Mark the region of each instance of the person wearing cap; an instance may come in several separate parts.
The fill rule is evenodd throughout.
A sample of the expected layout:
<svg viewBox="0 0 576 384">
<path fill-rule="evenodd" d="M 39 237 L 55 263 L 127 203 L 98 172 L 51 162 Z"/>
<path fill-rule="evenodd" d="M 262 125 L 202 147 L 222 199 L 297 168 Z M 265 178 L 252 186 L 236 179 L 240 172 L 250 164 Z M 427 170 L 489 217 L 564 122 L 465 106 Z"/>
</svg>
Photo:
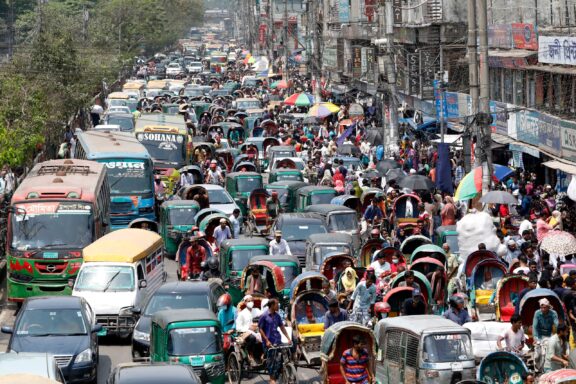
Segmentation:
<svg viewBox="0 0 576 384">
<path fill-rule="evenodd" d="M 326 313 L 324 319 L 324 329 L 328 328 L 332 325 L 339 322 L 348 320 L 348 313 L 345 309 L 340 308 L 337 299 L 334 298 L 329 301 L 329 309 Z"/>
<path fill-rule="evenodd" d="M 200 245 L 198 241 L 200 237 L 198 235 L 191 238 L 190 237 L 191 245 L 186 252 L 186 263 L 189 272 L 188 277 L 193 279 L 198 277 L 202 271 L 201 264 L 206 261 L 206 250 Z"/>
<path fill-rule="evenodd" d="M 422 299 L 421 291 L 415 288 L 412 292 L 412 297 L 405 300 L 402 307 L 402 315 L 405 316 L 418 315 L 422 315 L 426 314 L 426 306 Z"/>
<path fill-rule="evenodd" d="M 292 255 L 288 242 L 282 238 L 282 231 L 275 231 L 274 239 L 270 241 L 269 246 L 269 254 L 273 256 L 284 255 Z"/>
<path fill-rule="evenodd" d="M 232 235 L 230 229 L 227 224 L 227 220 L 223 218 L 221 219 L 220 220 L 220 225 L 214 229 L 214 231 L 213 236 L 216 245 L 219 249 L 222 242 L 227 239 L 231 239 Z"/>
<path fill-rule="evenodd" d="M 568 368 L 570 363 L 567 351 L 568 347 L 568 342 L 570 331 L 566 324 L 558 325 L 556 334 L 550 337 L 548 341 L 544 363 L 544 372 L 555 371 L 564 368 Z"/>
<path fill-rule="evenodd" d="M 387 262 L 385 258 L 386 258 L 385 254 L 380 250 L 376 252 L 375 257 L 375 261 L 374 261 L 369 265 L 374 269 L 374 273 L 377 278 L 380 278 L 391 271 L 391 267 L 389 263 Z"/>
<path fill-rule="evenodd" d="M 206 174 L 205 183 L 210 184 L 216 185 L 220 185 L 223 183 L 224 179 L 221 171 L 218 167 L 217 161 L 215 160 L 211 160 L 209 168 Z"/>
<path fill-rule="evenodd" d="M 540 308 L 535 312 L 533 320 L 533 334 L 534 340 L 540 342 L 544 340 L 542 339 L 549 338 L 553 334 L 559 323 L 558 316 L 557 312 L 552 308 L 550 303 L 547 298 L 543 298 L 538 301 Z"/>
</svg>

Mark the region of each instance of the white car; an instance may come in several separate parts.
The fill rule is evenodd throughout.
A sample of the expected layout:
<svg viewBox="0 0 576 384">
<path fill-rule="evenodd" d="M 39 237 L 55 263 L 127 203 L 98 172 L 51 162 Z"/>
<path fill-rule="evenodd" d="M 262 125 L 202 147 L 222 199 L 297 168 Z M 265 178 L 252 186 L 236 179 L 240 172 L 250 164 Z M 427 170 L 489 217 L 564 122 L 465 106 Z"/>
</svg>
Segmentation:
<svg viewBox="0 0 576 384">
<path fill-rule="evenodd" d="M 302 171 L 304 170 L 306 164 L 305 163 L 303 159 L 299 157 L 274 157 L 272 162 L 271 162 L 269 167 L 269 171 L 273 171 L 279 168 L 282 168 L 282 164 L 283 165 L 287 163 L 295 165 L 297 170 Z"/>
<path fill-rule="evenodd" d="M 190 62 L 187 66 L 186 68 L 187 72 L 192 74 L 197 73 L 201 73 L 203 70 L 203 64 L 200 62 Z"/>
<path fill-rule="evenodd" d="M 111 106 L 106 110 L 107 114 L 120 113 L 126 113 L 130 114 L 131 112 L 129 107 L 125 106 Z"/>
<path fill-rule="evenodd" d="M 173 62 L 173 63 L 168 64 L 168 65 L 166 68 L 166 76 L 176 76 L 183 72 L 181 65 L 178 63 Z"/>
<path fill-rule="evenodd" d="M 222 212 L 228 216 L 230 216 L 236 208 L 239 208 L 235 201 L 225 189 L 218 185 L 204 184 L 200 185 L 206 189 L 209 197 L 210 208 L 218 210 Z"/>
</svg>

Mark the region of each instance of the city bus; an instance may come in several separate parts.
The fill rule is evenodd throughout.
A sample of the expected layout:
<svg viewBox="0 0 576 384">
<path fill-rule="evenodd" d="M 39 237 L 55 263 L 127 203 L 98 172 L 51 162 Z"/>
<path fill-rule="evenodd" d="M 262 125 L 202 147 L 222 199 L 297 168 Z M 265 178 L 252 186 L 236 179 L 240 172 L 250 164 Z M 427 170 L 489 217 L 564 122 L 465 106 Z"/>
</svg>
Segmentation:
<svg viewBox="0 0 576 384">
<path fill-rule="evenodd" d="M 210 68 L 211 72 L 215 72 L 218 73 L 222 72 L 222 69 L 227 67 L 228 63 L 228 58 L 226 54 L 225 53 L 216 51 L 217 52 L 212 52 L 210 55 Z"/>
<path fill-rule="evenodd" d="M 152 158 L 154 165 L 154 172 L 165 179 L 170 175 L 174 169 L 178 169 L 189 164 L 190 153 L 192 146 L 192 140 L 187 129 L 182 115 L 173 115 L 153 113 L 151 114 L 144 114 L 137 121 L 135 134 L 138 141 L 144 145 Z"/>
<path fill-rule="evenodd" d="M 82 249 L 107 233 L 110 227 L 110 194 L 105 165 L 87 160 L 66 159 L 48 161 L 36 164 L 12 196 L 8 219 L 7 254 L 7 287 L 9 300 L 19 302 L 31 296 L 56 295 L 68 295 L 72 293 L 68 281 L 76 276 L 82 263 Z"/>
<path fill-rule="evenodd" d="M 110 186 L 111 206 L 111 225 L 113 230 L 127 227 L 130 222 L 139 218 L 145 218 L 155 221 L 154 199 L 153 164 L 148 151 L 132 134 L 120 132 L 88 131 L 79 134 L 75 152 L 75 158 L 95 161 L 105 164 L 108 182 Z"/>
</svg>

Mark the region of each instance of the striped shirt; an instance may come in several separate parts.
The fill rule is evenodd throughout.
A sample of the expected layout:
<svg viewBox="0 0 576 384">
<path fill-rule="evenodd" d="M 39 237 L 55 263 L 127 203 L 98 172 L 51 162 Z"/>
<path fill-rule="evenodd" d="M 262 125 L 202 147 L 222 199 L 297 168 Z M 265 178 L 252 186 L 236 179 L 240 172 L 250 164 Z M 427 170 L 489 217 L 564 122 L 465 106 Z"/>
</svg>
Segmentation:
<svg viewBox="0 0 576 384">
<path fill-rule="evenodd" d="M 343 354 L 341 358 L 340 363 L 344 368 L 346 380 L 351 383 L 357 383 L 361 384 L 368 383 L 368 368 L 369 358 L 368 354 L 366 350 L 362 350 L 359 355 L 358 359 L 354 358 L 352 349 L 347 349 Z"/>
</svg>

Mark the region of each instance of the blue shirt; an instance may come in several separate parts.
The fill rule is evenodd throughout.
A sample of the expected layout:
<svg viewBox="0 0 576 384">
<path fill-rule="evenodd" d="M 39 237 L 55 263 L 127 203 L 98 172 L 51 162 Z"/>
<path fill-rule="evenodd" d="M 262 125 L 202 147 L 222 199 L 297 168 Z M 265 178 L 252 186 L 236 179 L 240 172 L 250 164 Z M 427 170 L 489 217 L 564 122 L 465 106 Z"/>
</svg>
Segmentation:
<svg viewBox="0 0 576 384">
<path fill-rule="evenodd" d="M 382 212 L 380 208 L 371 204 L 366 210 L 364 214 L 364 218 L 367 220 L 372 220 L 377 217 L 382 219 L 383 215 Z"/>
<path fill-rule="evenodd" d="M 281 337 L 280 333 L 278 329 L 282 324 L 282 319 L 278 313 L 271 314 L 267 311 L 262 314 L 258 323 L 259 329 L 264 332 L 264 333 L 272 345 L 277 345 L 281 343 Z M 266 345 L 266 341 L 263 339 L 262 341 L 264 345 Z"/>
<path fill-rule="evenodd" d="M 558 326 L 558 316 L 555 310 L 550 309 L 546 315 L 539 309 L 534 313 L 533 324 L 533 331 L 534 339 L 539 340 L 545 337 L 551 337 L 553 328 Z"/>
<path fill-rule="evenodd" d="M 213 234 L 217 246 L 220 247 L 220 244 L 225 240 L 232 237 L 230 230 L 230 229 L 227 225 L 223 230 L 219 224 L 214 230 Z"/>
<path fill-rule="evenodd" d="M 324 326 L 325 329 L 329 328 L 332 325 L 338 322 L 344 321 L 348 320 L 348 316 L 347 311 L 341 308 L 339 308 L 339 313 L 335 316 L 329 311 L 327 311 L 325 315 Z"/>
<path fill-rule="evenodd" d="M 223 332 L 226 332 L 230 330 L 234 329 L 235 325 L 236 312 L 236 308 L 231 305 L 227 307 L 229 308 L 220 309 L 218 313 L 218 319 L 221 323 Z"/>
<path fill-rule="evenodd" d="M 368 376 L 368 372 L 367 370 L 369 362 L 369 356 L 366 350 L 362 350 L 359 355 L 357 359 L 353 357 L 352 349 L 347 349 L 343 354 L 341 358 L 340 363 L 344 368 L 346 380 L 351 383 L 367 383 Z"/>
<path fill-rule="evenodd" d="M 443 316 L 447 319 L 451 320 L 456 323 L 460 325 L 462 325 L 468 322 L 471 322 L 472 320 L 467 310 L 465 309 L 460 310 L 458 314 L 452 308 L 445 312 Z"/>
<path fill-rule="evenodd" d="M 361 281 L 356 287 L 351 297 L 351 300 L 354 300 L 354 309 L 360 309 L 365 310 L 369 309 L 370 305 L 374 304 L 376 299 L 376 287 L 374 283 L 369 287 L 366 286 L 366 281 Z"/>
</svg>

